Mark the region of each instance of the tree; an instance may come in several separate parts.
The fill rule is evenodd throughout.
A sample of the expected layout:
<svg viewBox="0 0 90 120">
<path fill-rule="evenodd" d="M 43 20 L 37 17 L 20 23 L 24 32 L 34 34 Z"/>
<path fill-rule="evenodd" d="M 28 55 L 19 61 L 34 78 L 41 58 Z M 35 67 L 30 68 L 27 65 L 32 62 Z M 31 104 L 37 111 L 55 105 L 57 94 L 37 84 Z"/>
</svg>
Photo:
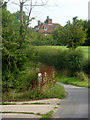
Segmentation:
<svg viewBox="0 0 90 120">
<path fill-rule="evenodd" d="M 47 0 L 45 4 L 43 1 L 44 0 L 41 0 L 41 4 L 40 5 L 38 1 L 37 3 L 37 0 L 36 1 L 30 0 L 20 0 L 20 3 L 19 4 L 14 2 L 11 2 L 19 6 L 20 8 L 20 18 L 19 16 L 20 20 L 20 31 L 21 39 L 21 43 L 19 47 L 19 50 L 22 46 L 22 45 L 25 41 L 26 36 L 28 27 L 30 22 L 35 18 L 33 16 L 31 19 L 31 14 L 34 7 L 37 6 L 45 6 L 47 4 Z M 23 20 L 24 16 L 22 15 L 26 15 L 22 13 L 25 13 L 23 11 L 24 7 L 27 11 L 28 14 L 27 17 L 28 15 L 27 20 L 25 26 L 23 23 L 25 22 Z M 28 7 L 30 8 L 27 8 Z"/>
<path fill-rule="evenodd" d="M 85 27 L 86 25 L 88 30 L 87 31 L 87 38 L 84 45 L 89 46 L 90 46 L 90 20 L 86 21 Z"/>
<path fill-rule="evenodd" d="M 63 26 L 59 26 L 58 28 L 57 26 L 57 30 L 56 28 L 52 33 L 53 38 L 57 45 L 62 45 L 60 46 L 66 45 L 65 33 L 64 28 Z"/>
<path fill-rule="evenodd" d="M 28 17 L 24 11 L 23 12 L 23 24 L 26 24 L 28 19 Z M 15 16 L 16 20 L 20 21 L 20 11 L 16 11 L 18 12 L 12 14 Z"/>
<path fill-rule="evenodd" d="M 64 27 L 59 26 L 56 30 L 53 31 L 53 37 L 57 42 L 58 45 L 65 45 L 69 48 L 75 49 L 76 48 L 80 45 L 83 45 L 81 44 L 85 43 L 86 38 L 86 34 L 87 30 L 86 28 L 87 28 L 84 23 L 84 21 L 76 19 L 78 18 L 76 17 L 74 17 L 72 23 L 69 21 L 67 23 Z"/>
<path fill-rule="evenodd" d="M 66 39 L 67 43 L 67 47 L 70 48 L 74 49 L 78 47 L 78 46 L 83 44 L 85 42 L 86 38 L 86 29 L 84 30 L 82 25 L 78 24 L 79 23 L 77 17 L 74 17 L 73 20 L 72 24 L 69 20 L 69 23 L 68 21 L 64 28 L 65 30 L 66 37 L 67 41 Z"/>
</svg>

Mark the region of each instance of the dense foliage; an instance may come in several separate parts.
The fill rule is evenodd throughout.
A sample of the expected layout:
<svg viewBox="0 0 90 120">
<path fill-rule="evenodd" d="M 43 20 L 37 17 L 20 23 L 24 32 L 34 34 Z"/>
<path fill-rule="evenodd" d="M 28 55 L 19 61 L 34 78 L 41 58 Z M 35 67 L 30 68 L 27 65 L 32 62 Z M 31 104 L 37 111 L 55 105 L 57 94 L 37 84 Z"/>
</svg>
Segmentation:
<svg viewBox="0 0 90 120">
<path fill-rule="evenodd" d="M 52 66 L 59 71 L 61 71 L 66 70 L 68 73 L 68 75 L 73 76 L 74 76 L 76 72 L 78 72 L 83 71 L 87 73 L 88 69 L 88 63 L 86 59 L 87 58 L 84 58 L 83 52 L 79 49 L 74 50 L 64 49 L 60 48 L 62 49 L 59 49 L 55 48 L 57 49 L 50 47 L 52 48 L 46 47 L 42 47 L 43 46 L 39 47 L 36 47 L 31 49 L 31 48 L 26 52 L 29 59 L 32 59 L 32 61 L 38 61 L 47 65 Z M 30 52 L 32 49 L 32 53 L 34 54 L 29 54 L 29 50 Z"/>
<path fill-rule="evenodd" d="M 33 49 L 34 48 L 29 45 L 37 46 L 44 45 L 68 45 L 66 46 L 75 48 L 79 45 L 85 41 L 86 33 L 85 34 L 86 26 L 82 28 L 77 25 L 76 18 L 74 23 L 72 24 L 68 22 L 66 26 L 65 27 L 59 26 L 52 34 L 54 35 L 45 36 L 38 32 L 38 33 L 28 26 L 26 26 L 27 19 L 27 15 L 23 12 L 24 16 L 24 20 L 23 31 L 21 35 L 20 32 L 20 21 L 18 17 L 19 16 L 19 12 L 12 14 L 4 8 L 3 10 L 2 8 L 2 39 L 3 43 L 2 50 L 2 66 L 3 64 L 2 73 L 2 84 L 3 92 L 7 92 L 13 90 L 15 90 L 19 92 L 26 91 L 30 91 L 33 87 L 34 88 L 37 83 L 37 74 L 38 72 L 42 72 L 41 66 L 40 66 L 36 63 L 40 62 L 44 64 L 48 65 L 50 70 L 52 71 L 52 69 L 50 69 L 50 65 L 51 66 L 58 70 L 62 70 L 66 69 L 70 75 L 74 75 L 75 72 L 80 71 L 84 68 L 88 71 L 86 62 L 82 65 L 83 58 L 81 53 L 77 51 L 67 50 L 60 50 L 46 49 L 45 50 Z M 55 78 L 52 77 L 54 73 L 50 74 L 49 73 L 47 69 L 48 76 L 48 80 L 51 81 L 49 85 L 50 88 L 51 83 Z M 73 40 L 71 43 L 71 37 L 73 34 Z M 30 94 L 31 99 L 35 97 L 33 96 L 32 98 L 32 94 Z M 69 31 L 73 29 L 74 29 L 73 32 Z M 34 91 L 37 92 L 33 88 L 32 92 Z M 73 42 L 75 44 L 70 44 Z M 48 68 L 47 66 L 45 67 Z M 37 97 L 36 93 L 35 94 Z"/>
<path fill-rule="evenodd" d="M 54 41 L 55 39 L 57 41 L 57 45 L 64 45 L 68 47 L 69 48 L 73 48 L 74 49 L 83 44 L 83 42 L 84 44 L 87 36 L 87 32 L 86 34 L 87 30 L 88 27 L 87 26 L 87 21 L 79 20 L 78 21 L 77 17 L 74 17 L 72 23 L 69 21 L 67 23 L 64 27 L 60 26 L 55 30 L 54 30 L 52 34 L 53 34 Z"/>
<path fill-rule="evenodd" d="M 2 71 L 3 75 L 3 89 L 7 90 L 7 92 L 9 88 L 13 88 L 14 89 L 17 85 L 17 75 L 21 70 L 25 60 L 25 56 L 21 50 L 19 49 L 20 43 L 19 25 L 19 22 L 15 20 L 14 14 L 13 16 L 9 11 L 3 10 L 2 11 L 2 36 L 3 40 L 2 38 L 3 44 L 2 57 L 3 65 L 2 63 L 3 67 Z"/>
<path fill-rule="evenodd" d="M 2 39 L 3 37 L 2 42 L 3 40 L 2 58 L 3 64 L 2 62 L 3 67 L 2 72 L 2 84 L 3 92 L 7 92 L 11 90 L 15 90 L 20 91 L 29 90 L 31 88 L 35 87 L 34 85 L 37 80 L 37 68 L 38 66 L 30 60 L 29 59 L 26 54 L 26 49 L 27 51 L 30 45 L 30 44 L 35 45 L 34 43 L 37 42 L 36 44 L 39 45 L 40 42 L 44 44 L 49 44 L 50 43 L 49 39 L 53 39 L 49 37 L 45 38 L 41 33 L 37 33 L 29 27 L 27 29 L 27 34 L 25 31 L 25 23 L 23 27 L 24 30 L 21 36 L 20 31 L 20 21 L 19 21 L 16 16 L 17 14 L 18 13 L 12 14 L 8 11 L 5 9 L 3 9 L 2 12 Z M 24 42 L 23 39 L 24 35 L 25 37 Z M 30 55 L 31 53 L 33 51 L 30 51 Z M 47 40 L 46 42 L 45 40 L 46 38 Z M 44 40 L 44 43 L 43 42 Z"/>
</svg>

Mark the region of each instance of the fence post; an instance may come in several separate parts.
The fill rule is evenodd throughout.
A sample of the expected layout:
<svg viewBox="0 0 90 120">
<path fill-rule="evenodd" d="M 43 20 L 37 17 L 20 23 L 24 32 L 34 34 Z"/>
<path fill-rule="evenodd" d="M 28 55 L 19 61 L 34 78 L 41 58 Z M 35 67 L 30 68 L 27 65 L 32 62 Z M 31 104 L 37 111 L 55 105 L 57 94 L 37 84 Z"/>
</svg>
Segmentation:
<svg viewBox="0 0 90 120">
<path fill-rule="evenodd" d="M 38 88 L 40 89 L 41 82 L 42 78 L 42 73 L 38 73 Z"/>
<path fill-rule="evenodd" d="M 44 77 L 46 78 L 47 77 L 47 73 L 45 71 L 44 73 Z"/>
</svg>

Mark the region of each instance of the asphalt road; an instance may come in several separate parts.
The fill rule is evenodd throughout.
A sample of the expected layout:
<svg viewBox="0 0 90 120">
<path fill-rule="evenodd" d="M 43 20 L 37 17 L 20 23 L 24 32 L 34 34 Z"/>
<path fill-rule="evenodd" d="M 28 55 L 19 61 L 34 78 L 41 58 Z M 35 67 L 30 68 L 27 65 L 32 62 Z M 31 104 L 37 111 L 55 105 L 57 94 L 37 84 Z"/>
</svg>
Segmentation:
<svg viewBox="0 0 90 120">
<path fill-rule="evenodd" d="M 59 109 L 53 114 L 53 118 L 88 118 L 88 88 L 82 88 L 69 85 L 66 85 L 62 84 L 64 87 L 66 91 L 66 98 L 61 101 L 61 104 Z M 57 83 L 60 84 L 62 83 Z"/>
</svg>

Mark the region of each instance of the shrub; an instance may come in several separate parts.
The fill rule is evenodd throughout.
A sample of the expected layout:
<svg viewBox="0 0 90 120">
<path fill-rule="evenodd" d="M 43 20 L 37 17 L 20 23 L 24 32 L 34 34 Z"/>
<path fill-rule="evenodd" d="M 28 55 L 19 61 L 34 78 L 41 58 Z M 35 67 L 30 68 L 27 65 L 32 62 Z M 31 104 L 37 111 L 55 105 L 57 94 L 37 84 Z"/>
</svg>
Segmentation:
<svg viewBox="0 0 90 120">
<path fill-rule="evenodd" d="M 90 75 L 90 59 L 85 60 L 87 59 L 85 59 L 83 62 L 83 70 L 86 74 Z"/>
<path fill-rule="evenodd" d="M 34 89 L 30 88 L 28 89 L 30 90 L 26 90 L 22 92 L 12 91 L 14 90 L 4 93 L 3 95 L 3 99 L 1 100 L 6 101 L 20 101 L 18 100 L 23 101 L 27 101 L 31 99 L 35 99 L 33 100 L 37 99 L 50 98 L 60 98 L 61 99 L 65 97 L 65 91 L 63 86 L 59 85 L 55 85 L 54 87 L 50 88 L 48 86 L 44 86 L 41 90 L 38 90 L 38 88 L 32 88 Z"/>
<path fill-rule="evenodd" d="M 82 70 L 83 56 L 82 52 L 79 50 L 70 50 L 68 55 L 67 62 L 67 68 L 69 71 L 69 73 L 72 77 L 78 70 L 78 72 Z"/>
<path fill-rule="evenodd" d="M 62 70 L 63 70 L 67 68 L 67 58 L 69 53 L 68 50 L 64 50 L 60 49 L 62 50 L 58 50 L 58 53 L 56 58 L 57 64 L 55 67 L 57 68 L 55 69 Z"/>
<path fill-rule="evenodd" d="M 88 76 L 83 72 L 76 72 L 76 76 L 79 80 L 84 81 L 88 81 Z"/>
<path fill-rule="evenodd" d="M 15 89 L 17 85 L 17 80 L 15 78 L 15 74 L 14 74 L 9 71 L 7 71 L 7 73 L 6 71 L 2 77 L 3 81 L 2 82 L 2 91 L 4 92 L 8 91 L 7 92 L 11 89 Z"/>
<path fill-rule="evenodd" d="M 28 88 L 33 88 L 34 87 L 34 83 L 37 79 L 37 75 L 36 75 L 35 71 L 29 71 L 31 70 L 27 71 L 23 71 L 18 77 L 17 89 L 20 91 L 24 91 L 30 89 Z"/>
<path fill-rule="evenodd" d="M 73 76 L 77 71 L 81 71 L 83 68 L 83 55 L 82 51 L 78 50 L 80 49 L 76 50 L 70 50 L 60 49 L 62 50 L 58 49 L 60 50 L 55 49 L 47 48 L 46 49 L 42 47 L 36 47 L 35 51 L 36 57 L 38 59 L 34 59 L 34 61 L 40 61 L 40 62 L 45 64 L 49 66 L 52 66 L 58 70 L 68 70 L 69 75 Z"/>
</svg>

